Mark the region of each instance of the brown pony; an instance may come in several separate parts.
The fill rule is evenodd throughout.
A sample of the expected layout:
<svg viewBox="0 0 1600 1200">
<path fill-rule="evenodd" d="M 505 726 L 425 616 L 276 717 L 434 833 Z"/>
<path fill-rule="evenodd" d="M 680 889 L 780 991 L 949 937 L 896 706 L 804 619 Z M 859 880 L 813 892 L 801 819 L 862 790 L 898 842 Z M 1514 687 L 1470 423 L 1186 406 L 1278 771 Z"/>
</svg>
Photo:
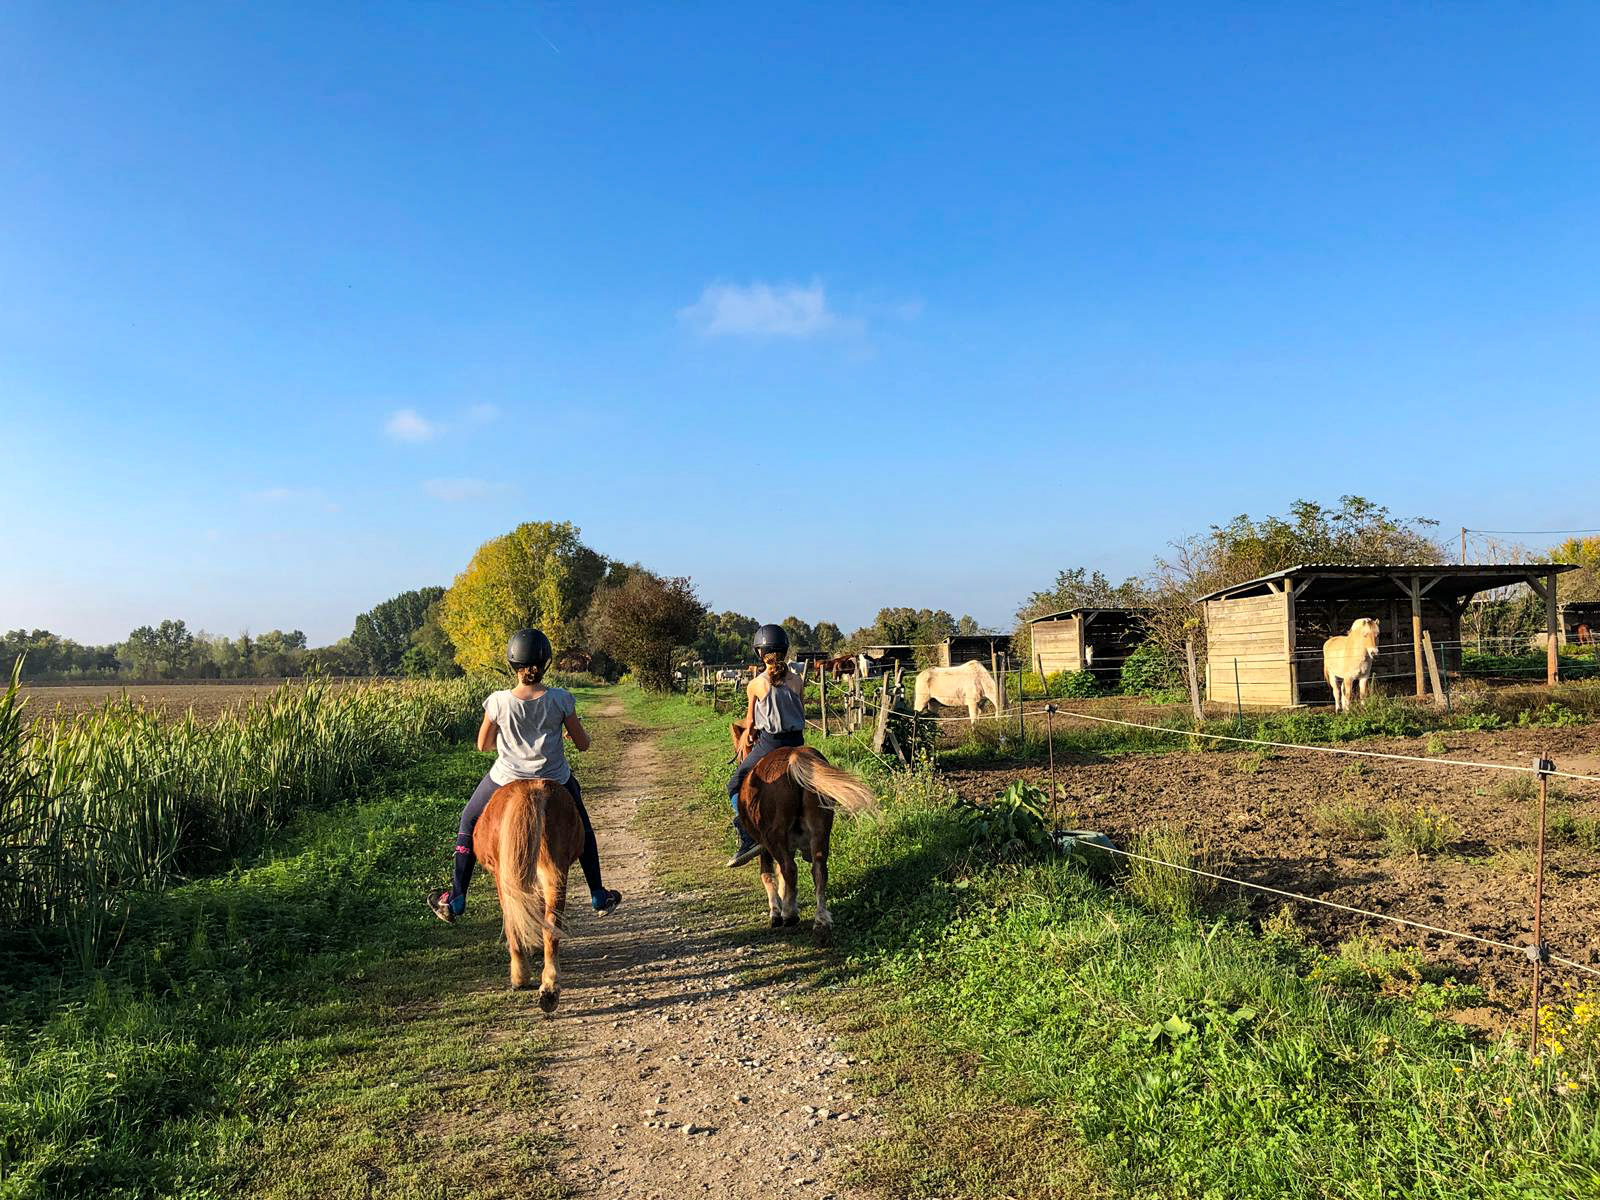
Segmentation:
<svg viewBox="0 0 1600 1200">
<path fill-rule="evenodd" d="M 558 959 L 569 869 L 581 853 L 584 837 L 575 802 L 566 787 L 544 780 L 517 780 L 496 789 L 474 829 L 474 851 L 479 862 L 495 876 L 510 959 L 510 986 L 519 989 L 531 986 L 530 958 L 541 935 L 543 944 L 543 968 L 539 983 L 539 1008 L 550 1014 L 559 1000 Z"/>
<path fill-rule="evenodd" d="M 794 852 L 797 848 L 811 863 L 816 904 L 813 934 L 818 945 L 830 944 L 833 924 L 826 900 L 831 829 L 835 808 L 853 816 L 879 810 L 875 795 L 858 777 L 828 764 L 820 753 L 809 747 L 780 747 L 765 755 L 743 781 L 738 801 L 740 818 L 761 845 L 760 872 L 768 900 L 771 927 L 794 926 L 799 922 Z M 736 755 L 745 745 L 745 728 L 742 722 L 730 726 Z"/>
<path fill-rule="evenodd" d="M 856 675 L 858 668 L 858 663 L 856 658 L 852 653 L 823 660 L 818 664 L 820 668 L 828 671 L 834 679 L 841 679 L 846 676 Z"/>
</svg>

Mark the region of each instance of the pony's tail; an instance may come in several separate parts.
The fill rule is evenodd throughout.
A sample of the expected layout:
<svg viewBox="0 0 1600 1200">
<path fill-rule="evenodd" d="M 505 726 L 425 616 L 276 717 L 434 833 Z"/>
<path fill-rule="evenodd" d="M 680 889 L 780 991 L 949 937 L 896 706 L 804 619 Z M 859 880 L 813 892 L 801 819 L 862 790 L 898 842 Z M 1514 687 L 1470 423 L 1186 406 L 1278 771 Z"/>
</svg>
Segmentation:
<svg viewBox="0 0 1600 1200">
<path fill-rule="evenodd" d="M 788 770 L 789 777 L 803 788 L 820 796 L 830 808 L 839 809 L 852 816 L 879 811 L 878 800 L 869 787 L 853 774 L 831 765 L 813 748 L 800 748 L 791 758 Z"/>
<path fill-rule="evenodd" d="M 500 821 L 497 851 L 496 876 L 502 910 L 508 933 L 521 949 L 531 949 L 539 944 L 547 927 L 537 876 L 538 858 L 542 835 L 543 815 L 535 793 L 536 783 L 522 783 L 512 788 Z"/>
</svg>

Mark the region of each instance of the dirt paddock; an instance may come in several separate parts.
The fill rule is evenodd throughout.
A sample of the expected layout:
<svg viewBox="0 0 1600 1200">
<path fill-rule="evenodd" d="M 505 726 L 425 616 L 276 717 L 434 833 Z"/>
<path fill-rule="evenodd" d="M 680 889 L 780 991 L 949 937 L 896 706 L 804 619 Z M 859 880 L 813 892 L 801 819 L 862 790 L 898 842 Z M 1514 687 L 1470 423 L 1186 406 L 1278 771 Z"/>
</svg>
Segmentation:
<svg viewBox="0 0 1600 1200">
<path fill-rule="evenodd" d="M 1056 781 L 1063 788 L 1062 823 L 1102 831 L 1124 846 L 1141 830 L 1163 824 L 1184 827 L 1220 872 L 1257 883 L 1511 943 L 1531 942 L 1536 805 L 1522 789 L 1531 776 L 1482 769 L 1346 757 L 1307 750 L 1177 752 L 1090 759 L 1057 753 Z M 1362 931 L 1422 950 L 1426 958 L 1485 990 L 1491 1006 L 1502 1009 L 1526 1003 L 1530 967 L 1513 952 L 1400 927 L 1310 904 L 1294 904 L 1295 919 L 1321 943 L 1331 946 Z M 1547 848 L 1544 914 L 1545 939 L 1555 954 L 1600 967 L 1600 855 L 1569 835 L 1551 839 Z M 1600 775 L 1600 732 L 1591 726 L 1560 729 L 1443 733 L 1444 756 L 1526 766 L 1542 750 L 1564 771 Z M 1336 818 L 1339 811 L 1414 811 L 1418 805 L 1448 815 L 1458 830 L 1447 850 L 1434 856 L 1395 852 L 1380 838 L 1356 834 Z M 987 799 L 1018 777 L 1049 787 L 1044 767 L 946 770 L 945 777 L 965 798 Z M 1580 820 L 1600 818 L 1600 784 L 1555 780 L 1551 808 Z M 1349 748 L 1425 755 L 1425 739 L 1362 740 Z M 1286 900 L 1232 887 L 1259 917 L 1277 912 Z M 1600 981 L 1556 966 L 1547 977 L 1596 984 Z"/>
</svg>

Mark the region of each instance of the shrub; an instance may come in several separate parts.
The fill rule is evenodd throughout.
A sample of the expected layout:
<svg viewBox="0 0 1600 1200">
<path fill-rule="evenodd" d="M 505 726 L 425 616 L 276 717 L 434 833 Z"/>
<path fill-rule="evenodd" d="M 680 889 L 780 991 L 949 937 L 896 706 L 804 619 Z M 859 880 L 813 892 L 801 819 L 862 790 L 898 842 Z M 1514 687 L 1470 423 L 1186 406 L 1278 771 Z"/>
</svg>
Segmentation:
<svg viewBox="0 0 1600 1200">
<path fill-rule="evenodd" d="M 1398 807 L 1386 809 L 1381 818 L 1386 848 L 1393 854 L 1437 854 L 1445 852 L 1461 833 L 1459 825 L 1447 814 L 1435 808 L 1419 804 L 1410 810 Z"/>
<path fill-rule="evenodd" d="M 1053 698 L 1084 698 L 1096 695 L 1101 691 L 1097 677 L 1089 669 L 1070 672 L 1055 672 L 1048 676 L 1046 683 L 1049 696 Z"/>
<path fill-rule="evenodd" d="M 1180 689 L 1185 685 L 1182 669 L 1176 660 L 1155 640 L 1147 640 L 1134 650 L 1123 663 L 1121 674 L 1121 688 L 1126 694 L 1144 694 L 1172 689 Z"/>
<path fill-rule="evenodd" d="M 1361 841 L 1376 840 L 1383 836 L 1384 828 L 1382 814 L 1348 799 L 1319 809 L 1316 814 L 1316 823 L 1319 831 L 1334 836 Z"/>
</svg>

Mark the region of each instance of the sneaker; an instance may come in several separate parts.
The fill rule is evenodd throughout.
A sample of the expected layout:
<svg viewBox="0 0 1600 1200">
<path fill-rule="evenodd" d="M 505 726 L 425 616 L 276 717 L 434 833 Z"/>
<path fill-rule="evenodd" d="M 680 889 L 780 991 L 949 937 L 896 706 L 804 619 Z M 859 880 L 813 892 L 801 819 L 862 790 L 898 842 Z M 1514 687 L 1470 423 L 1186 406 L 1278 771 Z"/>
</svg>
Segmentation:
<svg viewBox="0 0 1600 1200">
<path fill-rule="evenodd" d="M 740 866 L 754 858 L 761 852 L 762 847 L 744 828 L 736 819 L 733 824 L 740 837 L 740 846 L 733 856 L 725 864 L 729 869 Z"/>
<path fill-rule="evenodd" d="M 451 894 L 450 889 L 437 889 L 428 893 L 427 904 L 429 909 L 438 919 L 447 923 L 454 923 L 457 915 L 450 904 Z"/>
<path fill-rule="evenodd" d="M 613 889 L 607 889 L 600 895 L 592 898 L 592 904 L 595 911 L 598 915 L 605 916 L 614 911 L 622 899 L 621 893 Z"/>
</svg>

